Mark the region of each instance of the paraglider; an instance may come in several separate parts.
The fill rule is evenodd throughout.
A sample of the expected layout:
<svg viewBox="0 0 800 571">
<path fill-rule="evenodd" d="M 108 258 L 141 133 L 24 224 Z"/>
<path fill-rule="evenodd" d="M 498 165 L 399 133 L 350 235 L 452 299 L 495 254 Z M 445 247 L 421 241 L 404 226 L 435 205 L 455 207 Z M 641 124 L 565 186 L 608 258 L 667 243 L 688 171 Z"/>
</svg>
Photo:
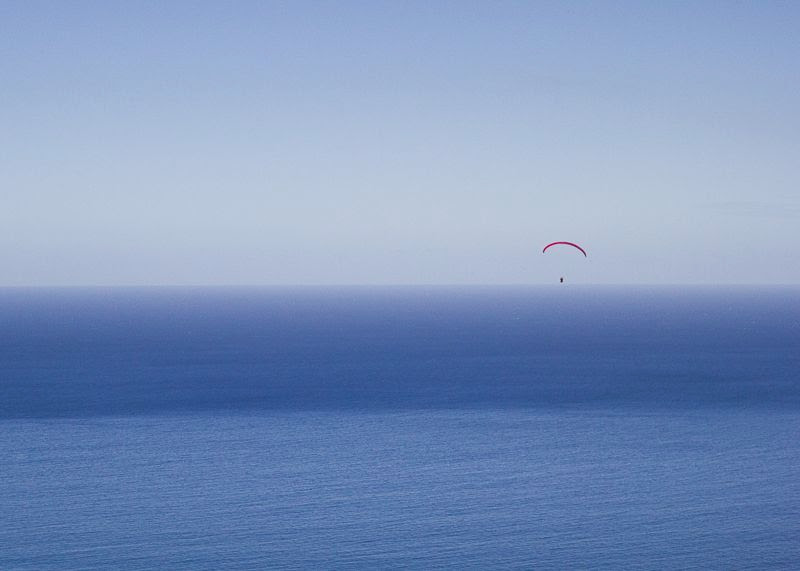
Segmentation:
<svg viewBox="0 0 800 571">
<path fill-rule="evenodd" d="M 542 253 L 544 253 L 551 247 L 557 245 L 565 245 L 573 247 L 580 251 L 586 257 L 588 257 L 586 251 L 580 246 L 574 243 L 570 242 L 562 241 L 557 241 L 559 242 L 554 242 L 547 245 L 543 248 Z"/>
<path fill-rule="evenodd" d="M 582 253 L 584 257 L 588 257 L 586 251 L 580 246 L 572 242 L 562 241 L 557 241 L 546 245 L 542 251 L 543 254 L 547 252 L 547 250 L 553 246 L 560 245 L 568 246 L 576 249 Z M 563 284 L 566 279 L 562 276 L 559 281 Z"/>
</svg>

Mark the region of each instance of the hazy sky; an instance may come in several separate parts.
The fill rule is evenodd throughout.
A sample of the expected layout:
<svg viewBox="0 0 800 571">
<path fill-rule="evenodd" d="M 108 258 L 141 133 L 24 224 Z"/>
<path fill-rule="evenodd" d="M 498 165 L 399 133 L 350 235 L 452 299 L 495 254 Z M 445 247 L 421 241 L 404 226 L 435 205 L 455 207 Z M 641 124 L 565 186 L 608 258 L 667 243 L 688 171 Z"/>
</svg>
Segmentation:
<svg viewBox="0 0 800 571">
<path fill-rule="evenodd" d="M 112 284 L 543 283 L 565 274 L 573 281 L 649 283 L 800 282 L 800 3 L 794 2 L 273 2 L 46 2 L 2 0 L 0 8 L 0 285 Z M 541 254 L 542 245 L 555 240 L 578 241 L 590 252 L 588 260 L 564 249 Z"/>
</svg>

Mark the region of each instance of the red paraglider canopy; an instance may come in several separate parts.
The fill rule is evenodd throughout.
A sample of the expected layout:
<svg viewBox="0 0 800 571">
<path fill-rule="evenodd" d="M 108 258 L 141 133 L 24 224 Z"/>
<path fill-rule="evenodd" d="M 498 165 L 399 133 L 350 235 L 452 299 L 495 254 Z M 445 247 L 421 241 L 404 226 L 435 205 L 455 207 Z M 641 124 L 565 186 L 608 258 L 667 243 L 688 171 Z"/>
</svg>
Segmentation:
<svg viewBox="0 0 800 571">
<path fill-rule="evenodd" d="M 554 242 L 546 245 L 542 251 L 544 254 L 551 246 L 558 245 L 566 245 L 571 246 L 579 250 L 586 257 L 588 257 L 586 252 L 583 248 L 576 244 L 571 242 L 561 241 L 557 241 L 559 242 Z"/>
</svg>

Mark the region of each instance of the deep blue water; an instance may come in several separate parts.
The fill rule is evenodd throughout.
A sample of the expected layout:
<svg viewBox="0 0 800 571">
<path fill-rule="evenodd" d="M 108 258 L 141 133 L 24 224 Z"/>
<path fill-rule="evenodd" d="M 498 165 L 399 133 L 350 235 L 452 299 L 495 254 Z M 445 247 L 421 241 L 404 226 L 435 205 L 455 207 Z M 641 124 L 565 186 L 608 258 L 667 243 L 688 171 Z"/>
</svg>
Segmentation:
<svg viewBox="0 0 800 571">
<path fill-rule="evenodd" d="M 309 568 L 714 568 L 791 569 L 800 566 L 800 293 L 799 287 L 569 287 L 0 289 L 0 568 L 51 569 L 106 567 L 126 569 Z"/>
</svg>

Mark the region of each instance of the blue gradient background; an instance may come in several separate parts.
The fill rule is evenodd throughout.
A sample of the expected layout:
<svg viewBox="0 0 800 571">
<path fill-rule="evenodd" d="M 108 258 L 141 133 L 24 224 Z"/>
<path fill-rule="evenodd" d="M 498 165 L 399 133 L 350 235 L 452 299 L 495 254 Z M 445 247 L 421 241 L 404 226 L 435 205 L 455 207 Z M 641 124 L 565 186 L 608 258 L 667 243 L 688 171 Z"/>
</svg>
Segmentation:
<svg viewBox="0 0 800 571">
<path fill-rule="evenodd" d="M 563 273 L 581 282 L 676 283 L 799 282 L 800 268 L 794 248 L 800 235 L 796 164 L 799 149 L 800 7 L 793 3 L 284 2 L 19 2 L 0 3 L 0 126 L 0 252 L 2 285 L 116 284 L 459 283 L 548 283 Z M 592 254 L 587 264 L 548 265 L 538 253 L 545 242 L 562 239 L 582 242 Z"/>
</svg>

